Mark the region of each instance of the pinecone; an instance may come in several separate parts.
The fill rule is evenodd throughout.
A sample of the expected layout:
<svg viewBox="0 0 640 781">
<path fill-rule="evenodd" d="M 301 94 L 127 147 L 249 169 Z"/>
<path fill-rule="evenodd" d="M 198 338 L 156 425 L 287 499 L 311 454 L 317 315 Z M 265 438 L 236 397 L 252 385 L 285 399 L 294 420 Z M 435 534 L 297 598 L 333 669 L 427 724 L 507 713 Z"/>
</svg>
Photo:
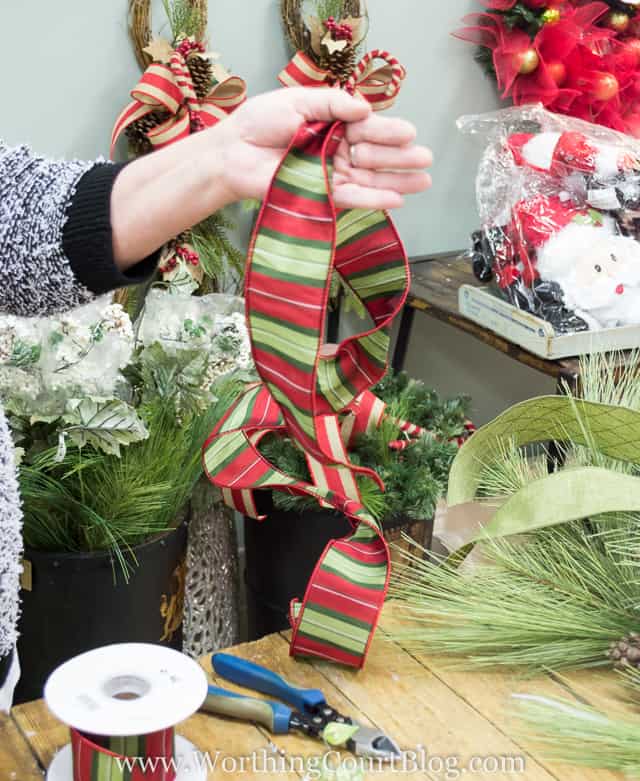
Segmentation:
<svg viewBox="0 0 640 781">
<path fill-rule="evenodd" d="M 609 659 L 614 663 L 615 667 L 622 669 L 630 666 L 640 669 L 640 633 L 632 632 L 625 636 L 620 640 L 611 643 L 608 653 Z"/>
<path fill-rule="evenodd" d="M 191 231 L 187 230 L 177 235 L 174 240 L 176 246 L 180 246 L 191 243 Z"/>
<path fill-rule="evenodd" d="M 323 48 L 323 53 L 319 59 L 319 66 L 330 72 L 335 79 L 342 85 L 346 83 L 352 74 L 357 64 L 357 54 L 354 46 L 348 46 L 341 50 L 330 54 Z"/>
<path fill-rule="evenodd" d="M 187 63 L 198 99 L 201 100 L 208 95 L 211 90 L 213 78 L 213 68 L 210 60 L 196 54 L 187 57 Z"/>
<path fill-rule="evenodd" d="M 163 122 L 167 117 L 167 113 L 160 111 L 154 111 L 137 120 L 126 128 L 125 133 L 133 152 L 138 156 L 146 154 L 152 150 L 152 146 L 147 136 L 148 132 Z"/>
</svg>

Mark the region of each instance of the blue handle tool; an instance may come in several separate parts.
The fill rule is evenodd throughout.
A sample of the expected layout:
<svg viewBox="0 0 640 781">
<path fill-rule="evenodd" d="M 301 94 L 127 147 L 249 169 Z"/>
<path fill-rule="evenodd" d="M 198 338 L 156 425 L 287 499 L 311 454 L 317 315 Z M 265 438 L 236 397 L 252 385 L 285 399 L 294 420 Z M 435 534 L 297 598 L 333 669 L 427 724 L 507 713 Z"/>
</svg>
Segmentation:
<svg viewBox="0 0 640 781">
<path fill-rule="evenodd" d="M 248 697 L 210 684 L 207 696 L 200 710 L 256 723 L 262 724 L 273 734 L 284 734 L 289 733 L 293 711 L 282 703 Z"/>
<path fill-rule="evenodd" d="M 321 691 L 314 689 L 303 689 L 292 686 L 284 678 L 272 671 L 255 663 L 224 653 L 217 653 L 212 656 L 212 664 L 215 671 L 218 675 L 236 684 L 282 700 L 292 705 L 298 710 L 304 713 L 313 713 L 326 704 L 325 696 Z"/>
</svg>

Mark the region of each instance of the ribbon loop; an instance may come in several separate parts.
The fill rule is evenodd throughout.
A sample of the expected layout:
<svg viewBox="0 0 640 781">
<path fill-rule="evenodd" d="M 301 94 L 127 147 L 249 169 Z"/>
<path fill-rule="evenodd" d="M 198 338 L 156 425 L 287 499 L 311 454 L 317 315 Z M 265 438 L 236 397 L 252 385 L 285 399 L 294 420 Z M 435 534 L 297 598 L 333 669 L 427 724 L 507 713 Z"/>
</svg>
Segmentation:
<svg viewBox="0 0 640 781">
<path fill-rule="evenodd" d="M 402 82 L 406 76 L 406 71 L 399 61 L 386 51 L 377 49 L 365 54 L 343 87 L 353 94 L 358 94 L 369 102 L 375 110 L 383 110 L 393 105 L 401 88 Z M 330 71 L 322 68 L 303 52 L 297 52 L 289 64 L 279 75 L 278 79 L 283 86 L 328 87 L 340 86 Z M 383 60 L 386 65 L 374 69 L 375 60 Z"/>
<path fill-rule="evenodd" d="M 380 526 L 362 504 L 357 479 L 362 475 L 382 484 L 376 472 L 351 464 L 346 447 L 351 438 L 380 422 L 385 407 L 369 390 L 386 372 L 390 324 L 401 309 L 409 287 L 408 259 L 396 231 L 386 213 L 368 210 L 336 211 L 329 185 L 333 158 L 346 131 L 342 124 L 306 123 L 298 131 L 274 178 L 257 221 L 247 263 L 245 294 L 253 357 L 263 383 L 249 387 L 217 425 L 204 447 L 204 466 L 209 479 L 221 488 L 227 503 L 249 516 L 259 517 L 253 491 L 267 488 L 315 498 L 321 505 L 341 511 L 351 520 L 354 532 L 346 538 L 329 542 L 314 572 L 302 601 L 295 601 L 291 653 L 316 656 L 356 667 L 363 664 L 386 592 L 390 571 L 390 557 Z M 332 356 L 325 355 L 323 340 L 330 281 L 334 272 L 341 274 L 361 300 L 374 322 L 372 329 L 344 340 Z M 266 433 L 287 436 L 305 451 L 311 482 L 304 482 L 283 473 L 262 455 L 257 444 Z"/>
<path fill-rule="evenodd" d="M 153 112 L 162 111 L 168 114 L 167 119 L 147 132 L 146 136 L 155 148 L 161 148 L 201 129 L 212 126 L 223 119 L 246 100 L 246 83 L 240 77 L 232 76 L 214 85 L 207 96 L 199 102 L 187 62 L 182 52 L 175 50 L 171 55 L 169 65 L 155 62 L 148 66 L 137 86 L 131 92 L 133 102 L 126 107 L 117 119 L 112 132 L 111 143 L 111 155 L 120 136 L 130 125 Z"/>
<path fill-rule="evenodd" d="M 262 383 L 247 390 L 215 428 L 203 449 L 204 466 L 209 479 L 221 488 L 226 502 L 239 511 L 259 519 L 254 490 L 270 489 L 314 497 L 322 506 L 336 509 L 351 519 L 353 534 L 328 543 L 314 571 L 303 599 L 291 603 L 291 655 L 315 656 L 355 667 L 363 665 L 386 593 L 390 572 L 390 555 L 381 527 L 362 504 L 357 478 L 367 477 L 385 489 L 376 472 L 350 463 L 347 447 L 356 436 L 380 424 L 386 406 L 368 390 L 386 374 L 391 323 L 402 307 L 409 288 L 409 268 L 405 250 L 387 213 L 373 210 L 336 210 L 331 190 L 332 162 L 346 131 L 342 123 L 305 123 L 300 127 L 276 173 L 257 220 L 247 262 L 245 293 L 248 324 L 254 361 Z M 324 330 L 332 274 L 339 273 L 360 300 L 373 321 L 372 329 L 344 340 L 329 356 L 323 348 Z M 404 68 L 386 52 L 376 50 L 364 58 L 344 87 L 362 95 L 378 110 L 393 104 L 405 74 Z M 288 436 L 305 454 L 311 481 L 306 483 L 283 473 L 260 453 L 258 442 L 267 433 Z M 299 52 L 279 77 L 284 85 L 334 86 L 333 77 Z M 378 58 L 387 64 L 374 70 Z"/>
</svg>

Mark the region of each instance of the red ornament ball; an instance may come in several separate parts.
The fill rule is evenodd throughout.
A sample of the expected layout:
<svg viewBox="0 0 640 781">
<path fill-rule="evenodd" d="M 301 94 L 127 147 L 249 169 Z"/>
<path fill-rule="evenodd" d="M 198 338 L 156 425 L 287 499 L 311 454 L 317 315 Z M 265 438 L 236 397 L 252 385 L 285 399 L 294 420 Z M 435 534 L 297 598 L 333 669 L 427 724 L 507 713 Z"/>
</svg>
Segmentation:
<svg viewBox="0 0 640 781">
<path fill-rule="evenodd" d="M 600 72 L 595 77 L 590 91 L 594 98 L 600 101 L 607 101 L 612 99 L 618 95 L 619 91 L 619 82 L 613 74 L 606 72 Z"/>
<path fill-rule="evenodd" d="M 546 63 L 548 73 L 555 83 L 560 86 L 566 81 L 567 75 L 567 69 L 564 63 L 560 61 L 551 61 Z"/>
<path fill-rule="evenodd" d="M 632 38 L 627 38 L 624 42 L 624 50 L 631 54 L 635 57 L 638 64 L 640 65 L 640 38 L 630 37 Z"/>
</svg>

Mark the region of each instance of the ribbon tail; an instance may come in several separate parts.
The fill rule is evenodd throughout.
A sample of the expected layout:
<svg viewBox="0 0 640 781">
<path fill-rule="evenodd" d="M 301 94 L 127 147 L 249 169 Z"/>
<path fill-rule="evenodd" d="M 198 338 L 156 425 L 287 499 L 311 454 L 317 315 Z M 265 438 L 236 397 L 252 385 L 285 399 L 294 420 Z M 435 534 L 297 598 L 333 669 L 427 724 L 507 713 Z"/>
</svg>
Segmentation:
<svg viewBox="0 0 640 781">
<path fill-rule="evenodd" d="M 293 599 L 290 605 L 290 620 L 293 631 L 290 648 L 290 656 L 318 657 L 359 669 L 364 665 L 386 596 L 390 574 L 390 553 L 381 530 L 371 517 L 362 511 L 350 517 L 357 525 L 353 534 L 339 540 L 333 540 L 328 543 L 311 577 L 303 601 Z"/>
<path fill-rule="evenodd" d="M 317 66 L 312 59 L 302 52 L 297 52 L 286 68 L 279 74 L 278 79 L 281 84 L 286 87 L 304 86 L 315 87 L 323 87 L 327 86 L 328 71 Z"/>
<path fill-rule="evenodd" d="M 138 120 L 152 112 L 156 107 L 155 106 L 134 101 L 123 110 L 117 119 L 112 131 L 110 147 L 110 157 L 113 158 L 114 149 L 119 138 L 126 128 Z"/>
<path fill-rule="evenodd" d="M 157 149 L 163 148 L 190 135 L 191 129 L 191 118 L 187 108 L 182 108 L 177 116 L 168 118 L 168 120 L 149 131 L 147 136 L 152 145 Z"/>
</svg>

